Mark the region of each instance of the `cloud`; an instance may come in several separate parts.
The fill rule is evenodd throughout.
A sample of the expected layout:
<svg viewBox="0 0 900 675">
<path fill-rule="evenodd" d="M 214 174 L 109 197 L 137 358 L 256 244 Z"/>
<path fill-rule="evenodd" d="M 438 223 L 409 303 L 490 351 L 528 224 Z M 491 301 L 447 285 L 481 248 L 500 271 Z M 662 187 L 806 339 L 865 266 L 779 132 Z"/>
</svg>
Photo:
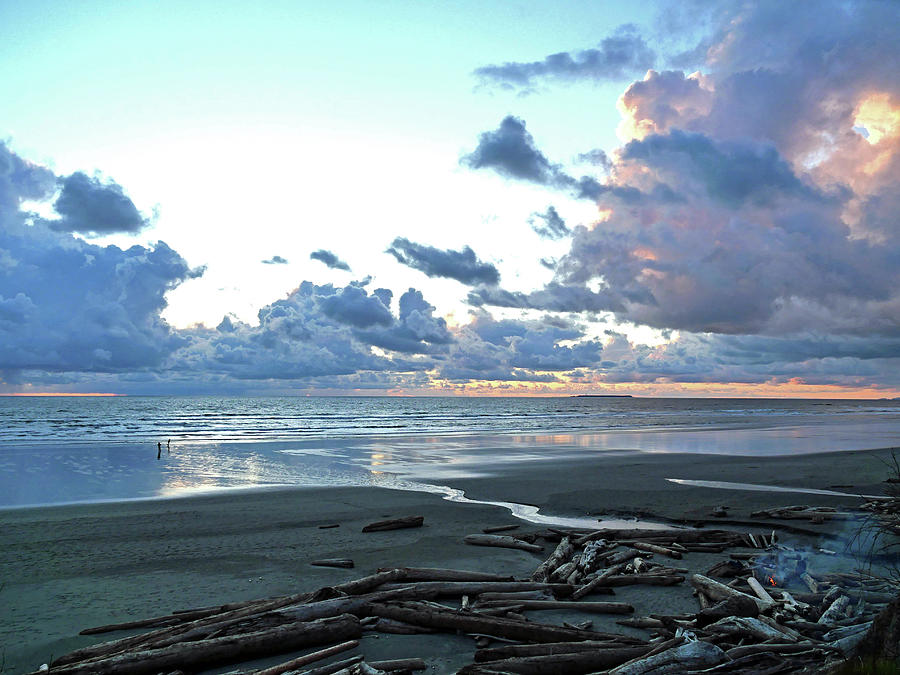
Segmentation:
<svg viewBox="0 0 900 675">
<path fill-rule="evenodd" d="M 6 254 L 7 264 L 0 280 L 0 370 L 38 369 L 55 372 L 67 371 L 116 372 L 157 366 L 184 342 L 159 316 L 166 305 L 165 293 L 186 280 L 201 275 L 202 269 L 192 270 L 180 256 L 161 241 L 151 247 L 134 246 L 126 250 L 113 246 L 99 247 L 51 229 L 41 222 L 30 225 L 6 226 L 0 229 L 0 247 Z"/>
<path fill-rule="evenodd" d="M 161 241 L 150 247 L 136 246 L 123 250 L 115 246 L 97 246 L 57 229 L 57 221 L 47 222 L 21 209 L 26 200 L 48 200 L 56 190 L 56 178 L 50 170 L 28 163 L 0 143 L 0 370 L 7 381 L 21 371 L 115 373 L 158 367 L 185 342 L 159 315 L 166 306 L 165 294 L 184 281 L 199 276 L 204 270 L 190 268 L 181 256 Z M 79 178 L 64 181 L 62 214 L 74 220 L 96 213 L 131 213 L 116 196 L 120 190 Z M 116 219 L 104 220 L 111 228 Z"/>
<path fill-rule="evenodd" d="M 611 35 L 603 39 L 597 47 L 576 52 L 562 52 L 549 55 L 540 61 L 528 62 L 509 62 L 499 65 L 482 66 L 473 73 L 484 82 L 508 88 L 530 89 L 539 81 L 563 80 L 567 81 L 580 80 L 603 81 L 620 79 L 644 72 L 653 65 L 655 55 L 633 25 L 627 24 L 620 27 Z"/>
<path fill-rule="evenodd" d="M 19 210 L 20 204 L 26 200 L 43 200 L 51 196 L 55 188 L 56 178 L 52 171 L 44 167 L 30 163 L 11 151 L 4 143 L 0 140 L 0 218 L 19 218 L 25 216 Z"/>
<path fill-rule="evenodd" d="M 564 173 L 558 165 L 551 164 L 544 154 L 535 146 L 534 139 L 526 129 L 524 121 L 513 116 L 507 116 L 502 120 L 498 129 L 480 134 L 478 145 L 474 151 L 461 159 L 461 163 L 473 169 L 490 168 L 505 177 L 551 186 L 571 184 L 572 179 Z"/>
<path fill-rule="evenodd" d="M 547 317 L 537 320 L 496 320 L 487 312 L 477 312 L 470 323 L 461 327 L 448 359 L 440 367 L 440 376 L 455 381 L 478 380 L 498 380 L 544 382 L 558 381 L 558 374 L 582 367 L 596 367 L 601 361 L 602 345 L 596 340 L 584 338 L 583 330 L 570 323 Z"/>
<path fill-rule="evenodd" d="M 601 167 L 605 171 L 609 171 L 612 165 L 611 161 L 606 153 L 600 149 L 594 149 L 577 154 L 576 161 Z"/>
<path fill-rule="evenodd" d="M 461 251 L 443 250 L 409 241 L 407 238 L 397 237 L 386 251 L 394 256 L 398 262 L 420 271 L 430 277 L 440 277 L 454 279 L 468 285 L 482 284 L 493 285 L 499 282 L 500 274 L 493 264 L 480 261 L 470 247 L 466 246 Z"/>
<path fill-rule="evenodd" d="M 273 255 L 271 258 L 260 261 L 264 264 L 270 264 L 268 265 L 277 264 L 287 264 L 288 260 L 283 257 L 279 255 Z"/>
<path fill-rule="evenodd" d="M 82 172 L 76 172 L 60 180 L 62 190 L 53 207 L 62 218 L 49 221 L 49 226 L 55 230 L 79 233 L 94 236 L 117 233 L 137 233 L 150 223 L 140 214 L 130 198 L 124 192 L 121 186 L 113 181 L 103 182 L 97 177 L 90 177 Z"/>
<path fill-rule="evenodd" d="M 324 315 L 336 321 L 359 328 L 367 328 L 374 325 L 392 325 L 393 317 L 378 297 L 374 295 L 369 296 L 364 289 L 358 286 L 349 285 L 343 289 L 327 296 L 319 300 L 319 305 Z"/>
<path fill-rule="evenodd" d="M 183 333 L 191 342 L 172 356 L 169 367 L 172 372 L 194 372 L 203 377 L 222 377 L 245 381 L 285 381 L 353 377 L 348 381 L 356 384 L 364 372 L 381 373 L 400 379 L 404 373 L 419 372 L 434 367 L 433 354 L 440 355 L 452 339 L 443 320 L 432 316 L 433 307 L 426 302 L 419 291 L 411 289 L 401 296 L 398 316 L 392 315 L 382 300 L 390 300 L 390 294 L 381 289 L 370 294 L 360 284 L 349 284 L 342 288 L 305 281 L 285 298 L 264 307 L 258 312 L 258 325 L 250 325 L 225 317 L 216 329 L 191 329 Z M 380 386 L 390 386 L 390 377 L 380 377 Z M 342 386 L 339 380 L 331 380 L 329 386 Z M 377 354 L 371 347 L 382 350 Z"/>
<path fill-rule="evenodd" d="M 761 3 L 723 5 L 710 13 L 716 28 L 697 54 L 703 62 L 697 72 L 653 71 L 627 88 L 620 101 L 624 145 L 611 155 L 607 180 L 579 179 L 572 192 L 596 201 L 606 216 L 590 229 L 576 227 L 569 252 L 558 260 L 553 282 L 539 290 L 476 289 L 468 296 L 473 304 L 565 311 L 612 311 L 618 320 L 700 334 L 787 336 L 813 331 L 836 338 L 868 335 L 875 341 L 900 334 L 900 272 L 900 244 L 896 213 L 900 191 L 900 126 L 883 122 L 900 110 L 900 86 L 887 65 L 900 59 L 900 48 L 883 27 L 900 19 L 900 8 L 894 3 L 826 3 L 806 4 Z M 875 128 L 879 141 L 865 138 L 853 128 Z M 555 168 L 553 185 L 568 187 Z"/>
<path fill-rule="evenodd" d="M 320 249 L 310 254 L 310 259 L 319 261 L 323 263 L 331 269 L 337 269 L 346 271 L 350 271 L 349 265 L 345 262 L 341 260 L 333 253 L 327 250 Z"/>
<path fill-rule="evenodd" d="M 571 230 L 567 226 L 565 222 L 559 215 L 555 208 L 551 204 L 545 213 L 533 213 L 529 220 L 529 223 L 534 231 L 543 238 L 550 239 L 560 239 L 571 234 Z M 537 220 L 543 221 L 543 225 L 537 224 Z"/>
<path fill-rule="evenodd" d="M 526 131 L 525 121 L 508 115 L 497 130 L 481 133 L 478 147 L 460 160 L 463 165 L 475 169 L 491 169 L 505 178 L 534 183 L 555 189 L 564 190 L 576 198 L 596 201 L 606 199 L 627 204 L 638 204 L 645 200 L 645 193 L 633 186 L 608 182 L 601 182 L 590 176 L 576 178 L 568 173 L 558 164 L 551 163 L 537 147 L 532 136 Z M 652 197 L 675 201 L 680 199 L 667 185 L 657 183 L 648 186 Z"/>
<path fill-rule="evenodd" d="M 621 160 L 648 167 L 677 180 L 676 172 L 687 171 L 704 188 L 705 196 L 733 207 L 739 206 L 748 201 L 757 206 L 771 205 L 778 198 L 793 197 L 818 201 L 823 199 L 822 193 L 813 186 L 800 180 L 774 146 L 747 141 L 716 141 L 701 133 L 686 133 L 675 128 L 666 134 L 653 134 L 641 140 L 633 140 L 626 144 L 620 154 Z M 688 182 L 681 179 L 683 186 Z"/>
</svg>

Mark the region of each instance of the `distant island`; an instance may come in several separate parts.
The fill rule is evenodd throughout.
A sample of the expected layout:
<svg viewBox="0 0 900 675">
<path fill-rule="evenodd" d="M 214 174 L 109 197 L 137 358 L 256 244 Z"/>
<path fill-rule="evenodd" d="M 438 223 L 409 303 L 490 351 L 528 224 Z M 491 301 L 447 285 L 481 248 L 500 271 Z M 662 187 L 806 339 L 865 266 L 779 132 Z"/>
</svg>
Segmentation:
<svg viewBox="0 0 900 675">
<path fill-rule="evenodd" d="M 571 397 L 578 398 L 632 398 L 632 395 L 618 394 L 581 394 L 579 395 L 574 395 Z"/>
</svg>

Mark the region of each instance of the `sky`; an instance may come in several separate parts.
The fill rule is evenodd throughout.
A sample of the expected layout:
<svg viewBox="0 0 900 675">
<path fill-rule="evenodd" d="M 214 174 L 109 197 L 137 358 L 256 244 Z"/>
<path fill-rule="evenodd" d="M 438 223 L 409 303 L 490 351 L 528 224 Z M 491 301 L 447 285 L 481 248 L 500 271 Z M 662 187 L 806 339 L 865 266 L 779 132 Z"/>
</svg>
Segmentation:
<svg viewBox="0 0 900 675">
<path fill-rule="evenodd" d="M 630 394 L 643 396 L 898 397 L 900 389 L 900 3 L 886 1 L 473 2 L 80 2 L 0 0 L 0 372 L 0 393 L 498 395 Z"/>
</svg>

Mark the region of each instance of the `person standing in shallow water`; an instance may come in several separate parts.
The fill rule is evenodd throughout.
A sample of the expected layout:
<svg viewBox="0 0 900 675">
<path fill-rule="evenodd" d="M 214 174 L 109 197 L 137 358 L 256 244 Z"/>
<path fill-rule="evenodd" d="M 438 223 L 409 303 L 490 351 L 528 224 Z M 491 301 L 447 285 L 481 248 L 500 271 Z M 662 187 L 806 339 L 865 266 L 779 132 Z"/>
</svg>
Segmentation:
<svg viewBox="0 0 900 675">
<path fill-rule="evenodd" d="M 169 438 L 167 441 L 167 454 L 170 454 L 171 449 L 170 448 L 171 444 L 171 440 Z"/>
<path fill-rule="evenodd" d="M 158 460 L 161 459 L 161 442 L 158 442 L 158 454 L 157 458 Z"/>
</svg>

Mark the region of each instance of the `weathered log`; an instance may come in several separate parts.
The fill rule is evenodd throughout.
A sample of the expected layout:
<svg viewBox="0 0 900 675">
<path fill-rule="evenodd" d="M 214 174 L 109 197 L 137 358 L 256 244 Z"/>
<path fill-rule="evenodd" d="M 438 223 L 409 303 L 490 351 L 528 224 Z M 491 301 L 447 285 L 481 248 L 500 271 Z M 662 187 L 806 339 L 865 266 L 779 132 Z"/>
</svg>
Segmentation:
<svg viewBox="0 0 900 675">
<path fill-rule="evenodd" d="M 844 617 L 844 613 L 850 601 L 849 597 L 845 595 L 842 595 L 834 600 L 826 610 L 822 614 L 818 621 L 821 624 L 832 624 Z"/>
<path fill-rule="evenodd" d="M 351 658 L 303 671 L 298 675 L 336 675 L 339 673 L 350 673 L 349 668 L 361 664 L 365 657 L 358 655 Z"/>
<path fill-rule="evenodd" d="M 614 639 L 618 636 L 593 631 L 575 630 L 534 622 L 526 622 L 505 618 L 480 616 L 472 614 L 461 614 L 454 611 L 439 610 L 417 603 L 375 603 L 368 609 L 371 615 L 378 616 L 417 625 L 448 630 L 460 630 L 466 632 L 524 641 L 547 642 Z"/>
<path fill-rule="evenodd" d="M 138 648 L 144 649 L 153 644 L 161 645 L 170 644 L 181 640 L 186 635 L 203 636 L 203 629 L 216 630 L 235 624 L 256 615 L 295 604 L 333 597 L 336 593 L 331 589 L 322 589 L 311 593 L 303 593 L 266 600 L 260 600 L 221 606 L 233 609 L 206 615 L 192 621 L 138 635 L 131 636 L 90 646 L 73 651 L 54 660 L 52 665 L 57 666 L 120 653 Z M 184 616 L 189 613 L 184 613 L 179 616 Z"/>
<path fill-rule="evenodd" d="M 352 569 L 354 566 L 354 560 L 343 558 L 336 558 L 334 559 L 323 559 L 311 561 L 309 565 L 316 566 Z"/>
<path fill-rule="evenodd" d="M 757 641 L 776 640 L 783 642 L 797 642 L 796 638 L 754 617 L 727 617 L 707 626 L 705 630 L 714 633 L 729 635 L 739 638 L 750 638 Z"/>
<path fill-rule="evenodd" d="M 637 541 L 631 545 L 636 549 L 646 552 L 654 553 L 667 556 L 676 559 L 682 559 L 682 555 L 679 551 L 654 544 Z"/>
<path fill-rule="evenodd" d="M 367 628 L 376 632 L 390 634 L 407 635 L 430 634 L 437 632 L 435 629 L 395 620 L 389 619 L 382 617 L 378 617 L 376 621 L 368 626 Z"/>
<path fill-rule="evenodd" d="M 764 652 L 771 652 L 777 654 L 783 654 L 787 655 L 800 653 L 818 648 L 827 648 L 826 645 L 818 644 L 808 641 L 793 643 L 764 643 L 738 646 L 727 650 L 726 655 L 733 659 L 737 659 L 750 654 L 756 654 Z"/>
<path fill-rule="evenodd" d="M 685 543 L 684 548 L 689 552 L 720 553 L 722 553 L 731 544 L 723 543 Z"/>
<path fill-rule="evenodd" d="M 374 668 L 364 661 L 360 661 L 339 670 L 327 672 L 305 673 L 299 675 L 386 675 L 385 672 Z"/>
<path fill-rule="evenodd" d="M 628 627 L 642 629 L 657 629 L 665 627 L 663 620 L 652 617 L 635 617 L 616 621 L 616 624 Z"/>
<path fill-rule="evenodd" d="M 691 577 L 690 583 L 699 591 L 703 593 L 713 600 L 723 600 L 730 596 L 747 597 L 755 602 L 760 611 L 763 611 L 774 605 L 772 604 L 721 583 L 700 574 L 696 574 Z"/>
<path fill-rule="evenodd" d="M 549 600 L 553 598 L 552 594 L 548 590 L 535 590 L 511 592 L 485 592 L 478 595 L 477 604 L 492 601 L 502 601 L 506 602 L 524 600 Z"/>
<path fill-rule="evenodd" d="M 800 579 L 805 583 L 812 593 L 817 593 L 819 589 L 819 584 L 811 575 L 807 573 L 800 574 Z"/>
<path fill-rule="evenodd" d="M 839 640 L 854 634 L 868 630 L 874 621 L 869 621 L 863 623 L 851 626 L 830 629 L 821 636 L 822 641 L 829 643 Z"/>
<path fill-rule="evenodd" d="M 410 584 L 397 583 L 385 584 L 382 590 L 392 590 L 398 588 L 410 588 L 426 594 L 435 594 L 439 597 L 460 597 L 464 595 L 476 595 L 487 592 L 511 592 L 541 590 L 551 592 L 557 597 L 564 597 L 572 593 L 572 587 L 567 584 L 556 584 L 527 581 L 497 582 L 493 581 L 481 582 L 418 582 Z"/>
<path fill-rule="evenodd" d="M 407 516 L 403 517 L 374 522 L 362 528 L 362 532 L 366 533 L 421 527 L 424 522 L 424 516 Z"/>
<path fill-rule="evenodd" d="M 286 672 L 302 667 L 323 659 L 359 646 L 359 640 L 352 640 L 320 650 L 311 653 L 271 667 L 260 670 L 254 671 L 253 675 L 281 675 Z"/>
<path fill-rule="evenodd" d="M 755 577 L 749 576 L 751 577 L 747 577 L 747 583 L 758 598 L 768 603 L 774 603 L 774 599 L 759 582 Z"/>
<path fill-rule="evenodd" d="M 503 532 L 518 529 L 521 525 L 514 524 L 512 525 L 496 526 L 484 528 L 482 530 L 483 533 L 488 534 L 494 534 L 499 532 Z"/>
<path fill-rule="evenodd" d="M 659 565 L 653 565 L 647 573 L 653 575 L 682 575 L 690 573 L 689 568 L 679 567 L 675 567 Z"/>
<path fill-rule="evenodd" d="M 53 673 L 59 675 L 104 675 L 108 674 L 125 675 L 152 675 L 177 669 L 205 668 L 299 649 L 320 644 L 338 642 L 360 637 L 361 629 L 358 618 L 350 615 L 341 616 L 303 623 L 297 623 L 257 632 L 178 644 L 163 648 L 130 652 L 106 658 L 54 668 Z"/>
<path fill-rule="evenodd" d="M 701 609 L 695 616 L 695 620 L 698 626 L 702 627 L 727 617 L 755 617 L 759 615 L 759 608 L 752 597 L 748 595 L 741 596 L 730 596 L 712 606 Z M 698 591 L 699 597 L 706 597 L 703 593 Z"/>
<path fill-rule="evenodd" d="M 495 647 L 478 649 L 475 653 L 474 659 L 476 663 L 480 663 L 518 657 L 524 657 L 574 653 L 588 651 L 625 647 L 632 647 L 637 646 L 631 642 L 611 641 L 577 641 L 575 642 L 567 642 L 532 644 L 512 644 Z"/>
<path fill-rule="evenodd" d="M 568 560 L 574 550 L 574 548 L 569 537 L 564 537 L 559 543 L 551 555 L 537 567 L 531 576 L 531 581 L 542 582 L 547 581 L 554 570 Z"/>
<path fill-rule="evenodd" d="M 396 659 L 381 661 L 375 661 L 368 663 L 372 668 L 386 672 L 397 671 L 415 671 L 427 669 L 427 664 L 422 658 L 405 658 L 403 659 Z"/>
<path fill-rule="evenodd" d="M 524 606 L 520 604 L 504 604 L 499 606 L 487 608 L 481 607 L 477 607 L 473 610 L 475 613 L 487 616 L 504 616 L 510 614 L 521 614 L 524 610 Z"/>
<path fill-rule="evenodd" d="M 477 675 L 491 673 L 511 673 L 527 675 L 561 675 L 589 673 L 608 669 L 647 652 L 649 648 L 637 646 L 577 652 L 571 652 L 525 657 L 514 657 L 501 660 L 471 664 L 459 670 L 458 675 Z"/>
<path fill-rule="evenodd" d="M 633 549 L 627 549 L 623 551 L 610 552 L 599 557 L 605 558 L 607 565 L 614 565 L 632 560 L 640 555 L 640 551 Z"/>
<path fill-rule="evenodd" d="M 79 632 L 79 635 L 90 635 L 141 628 L 152 627 L 166 627 L 178 625 L 187 622 L 189 619 L 180 618 L 184 615 L 169 615 L 160 616 L 126 622 L 117 623 L 98 626 L 85 629 Z M 204 613 L 205 616 L 209 616 L 209 613 Z"/>
<path fill-rule="evenodd" d="M 550 581 L 567 583 L 567 579 L 573 572 L 577 571 L 577 561 L 571 560 L 556 568 L 550 575 Z"/>
<path fill-rule="evenodd" d="M 400 578 L 406 581 L 513 581 L 513 576 L 492 573 L 439 568 L 418 568 L 404 567 L 399 569 L 402 574 Z M 379 568 L 378 572 L 387 571 L 392 568 Z"/>
<path fill-rule="evenodd" d="M 621 571 L 625 567 L 625 563 L 620 563 L 609 568 L 605 571 L 586 584 L 575 590 L 572 594 L 572 599 L 577 600 L 584 596 L 593 592 L 600 592 L 595 589 L 599 589 L 606 579 Z"/>
<path fill-rule="evenodd" d="M 654 542 L 671 547 L 671 541 L 681 544 L 714 541 L 719 541 L 732 543 L 740 541 L 739 533 L 728 530 L 700 529 L 678 529 L 672 528 L 651 530 L 647 529 L 630 529 L 608 528 L 596 530 L 585 537 L 578 543 L 585 543 L 590 540 L 605 539 L 612 541 L 634 540 Z"/>
<path fill-rule="evenodd" d="M 627 614 L 634 612 L 634 606 L 625 603 L 613 602 L 580 602 L 537 600 L 521 600 L 516 603 L 527 610 L 573 610 L 605 614 Z M 501 606 L 507 601 L 487 601 L 479 605 L 487 608 Z"/>
<path fill-rule="evenodd" d="M 611 575 L 605 578 L 600 585 L 608 587 L 617 587 L 631 585 L 643 585 L 666 586 L 676 585 L 684 581 L 686 577 L 679 575 L 636 574 L 626 574 L 622 575 Z"/>
<path fill-rule="evenodd" d="M 358 595 L 367 593 L 380 586 L 403 578 L 403 573 L 401 569 L 388 569 L 371 575 L 347 582 L 333 586 L 333 590 L 348 595 Z"/>
<path fill-rule="evenodd" d="M 752 512 L 751 518 L 797 519 L 808 520 L 815 522 L 821 522 L 831 520 L 849 520 L 862 518 L 862 514 L 849 512 L 839 512 L 828 507 L 786 507 L 781 508 Z"/>
<path fill-rule="evenodd" d="M 726 661 L 728 657 L 719 647 L 703 641 L 690 641 L 683 644 L 631 662 L 612 669 L 608 675 L 639 675 L 645 673 L 679 673 L 713 666 Z"/>
<path fill-rule="evenodd" d="M 535 544 L 530 544 L 513 537 L 501 535 L 477 534 L 464 536 L 464 543 L 472 545 L 517 549 L 535 553 L 543 551 L 543 547 Z"/>
</svg>

